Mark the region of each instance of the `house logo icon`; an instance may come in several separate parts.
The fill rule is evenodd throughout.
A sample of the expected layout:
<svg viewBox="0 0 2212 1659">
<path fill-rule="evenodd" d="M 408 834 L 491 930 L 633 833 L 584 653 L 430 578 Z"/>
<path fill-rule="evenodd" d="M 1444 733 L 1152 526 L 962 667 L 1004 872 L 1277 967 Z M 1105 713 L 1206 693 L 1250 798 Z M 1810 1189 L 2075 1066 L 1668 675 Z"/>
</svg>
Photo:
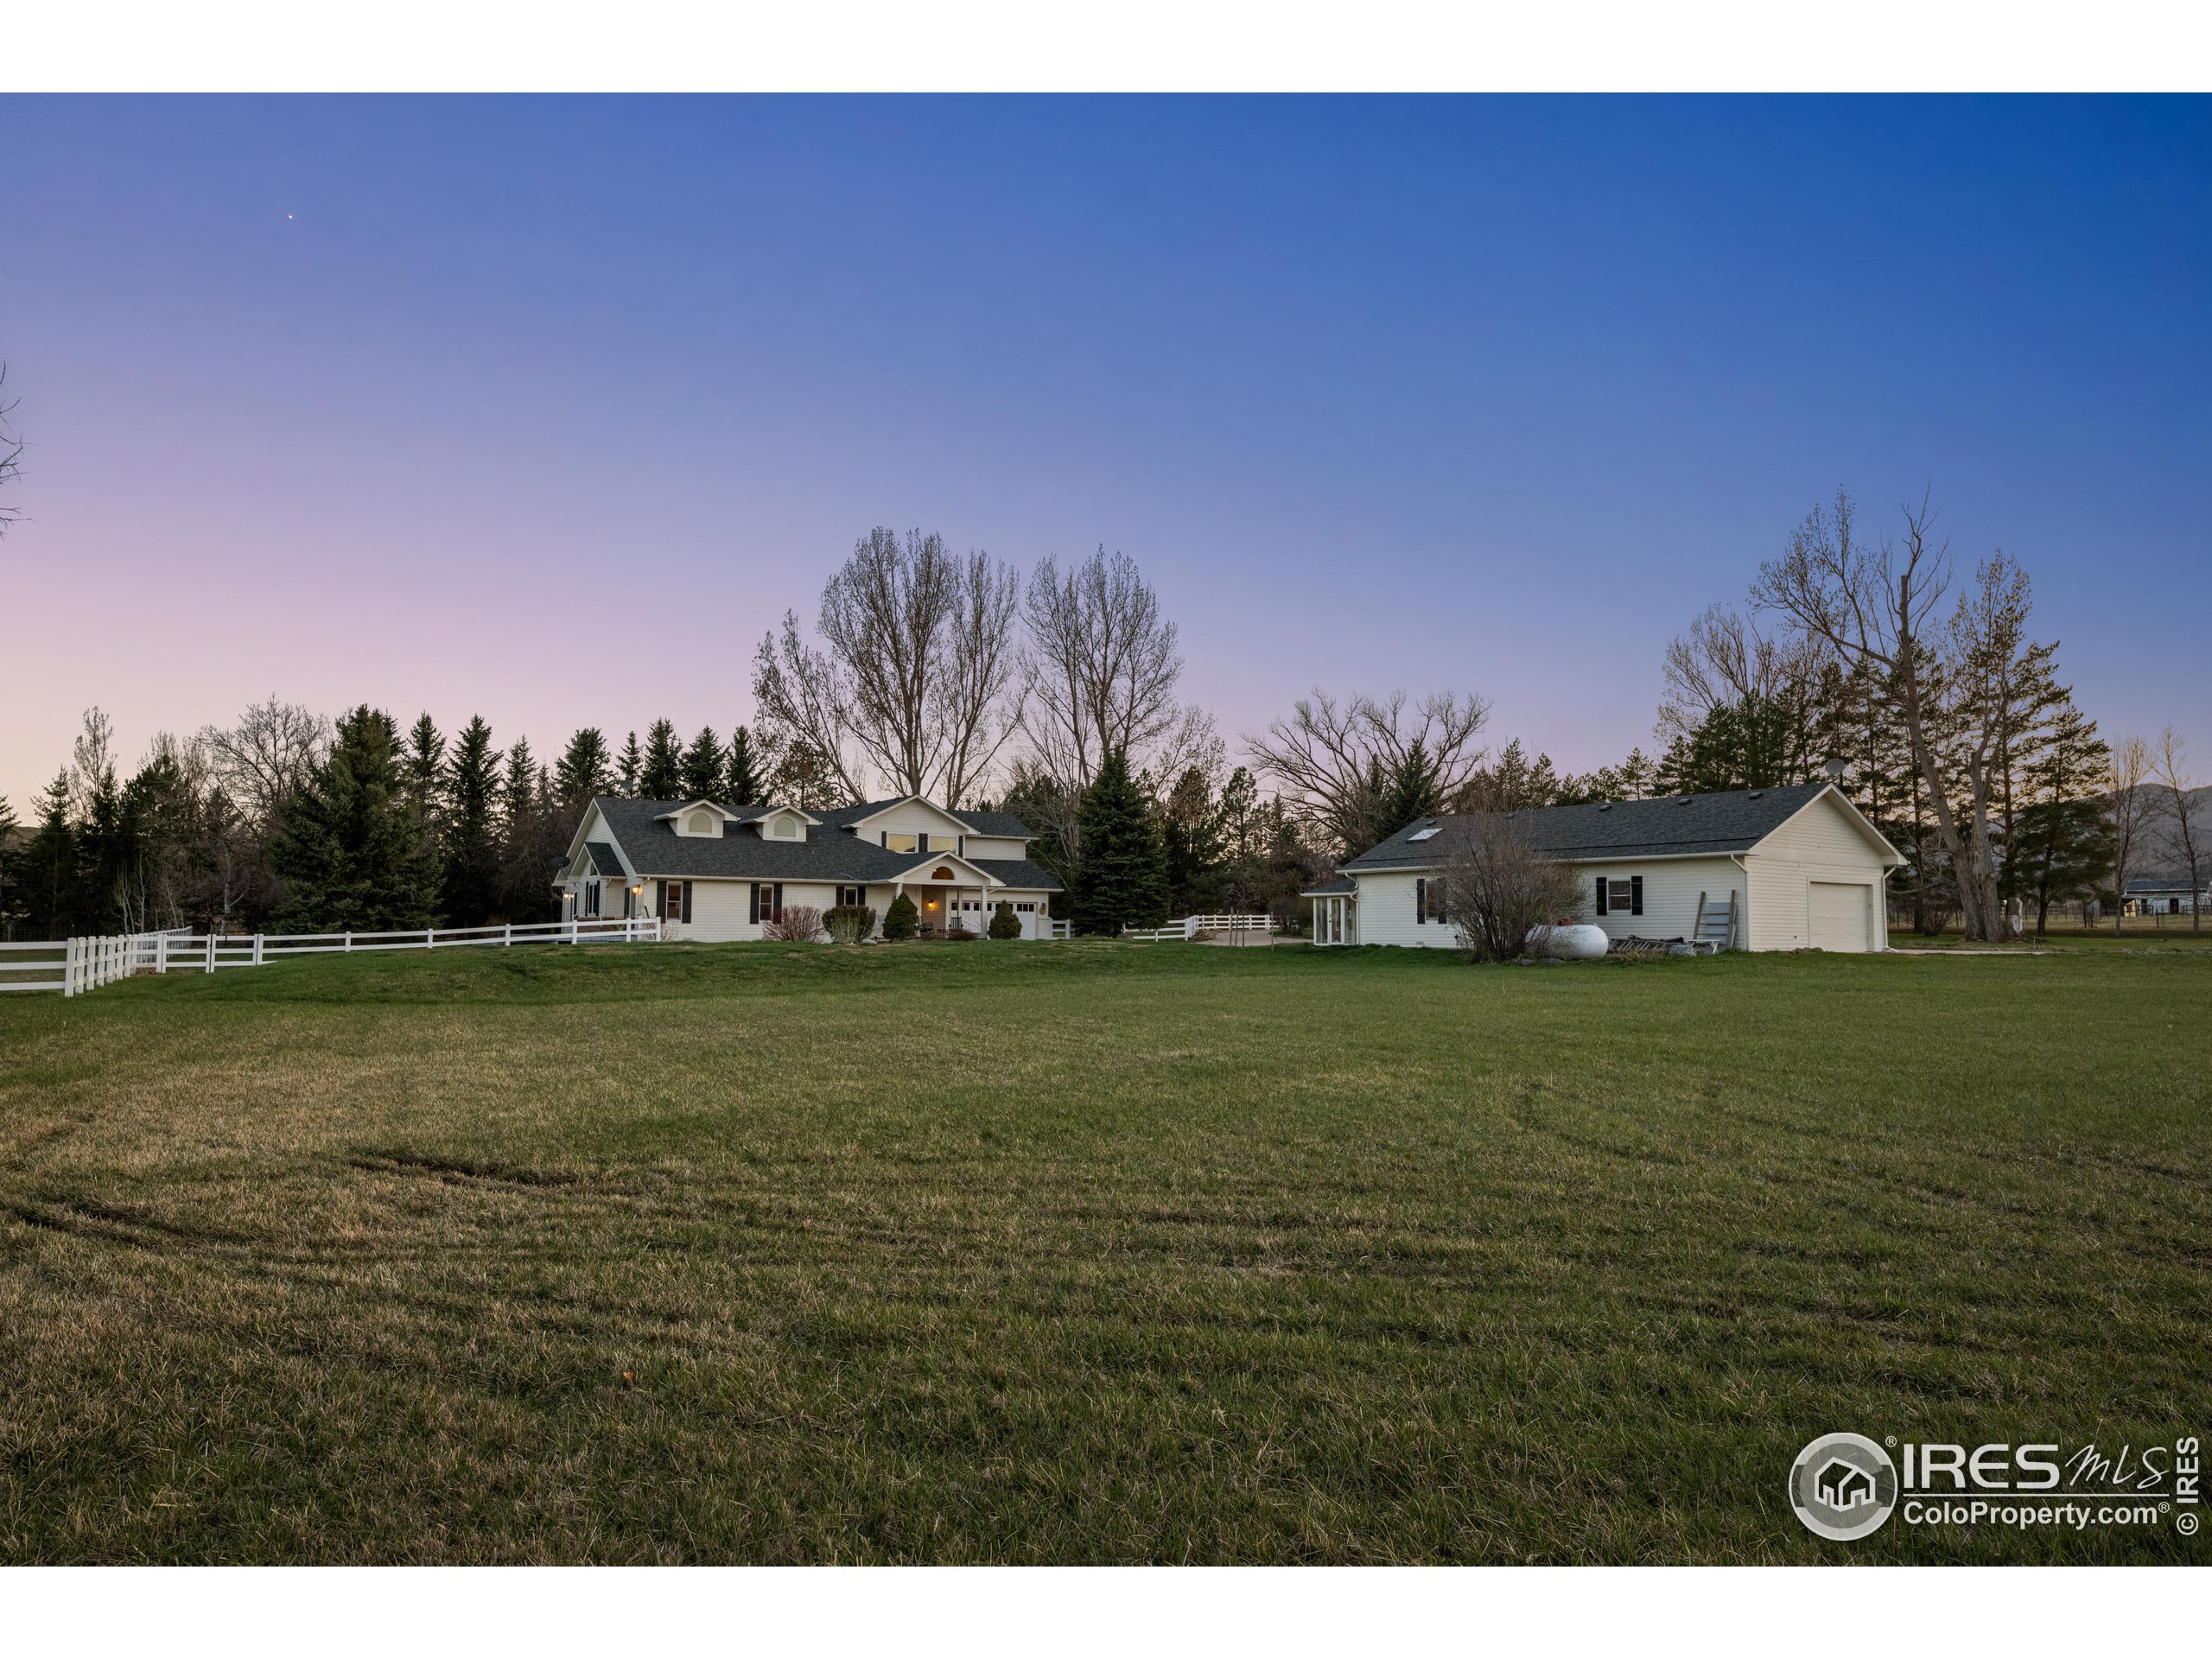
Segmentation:
<svg viewBox="0 0 2212 1659">
<path fill-rule="evenodd" d="M 1871 1535 L 1887 1520 L 1898 1498 L 1898 1482 L 1895 1465 L 1884 1447 L 1859 1434 L 1844 1433 L 1824 1435 L 1811 1441 L 1798 1455 L 1790 1471 L 1789 1491 L 1793 1508 L 1806 1528 L 1818 1535 L 1836 1541 L 1849 1541 Z"/>
</svg>

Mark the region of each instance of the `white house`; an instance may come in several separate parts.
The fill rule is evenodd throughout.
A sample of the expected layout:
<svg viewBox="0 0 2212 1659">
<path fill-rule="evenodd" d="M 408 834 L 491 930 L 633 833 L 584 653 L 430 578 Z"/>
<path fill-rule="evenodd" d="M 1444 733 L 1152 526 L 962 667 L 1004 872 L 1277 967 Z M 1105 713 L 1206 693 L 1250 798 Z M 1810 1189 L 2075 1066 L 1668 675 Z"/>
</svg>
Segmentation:
<svg viewBox="0 0 2212 1659">
<path fill-rule="evenodd" d="M 1031 831 L 1005 813 L 947 810 L 916 796 L 813 812 L 790 806 L 595 797 L 582 819 L 554 882 L 563 899 L 563 918 L 661 917 L 665 938 L 713 942 L 761 938 L 765 924 L 787 907 L 867 904 L 881 918 L 897 893 L 912 896 L 926 932 L 962 926 L 981 935 L 1000 902 L 1012 903 L 1026 938 L 1050 937 L 1046 906 L 1060 883 L 1027 856 Z"/>
<path fill-rule="evenodd" d="M 1707 940 L 1735 950 L 1875 951 L 1886 949 L 1885 878 L 1904 859 L 1833 784 L 1531 810 L 1511 816 L 1537 849 L 1577 870 L 1581 890 L 1573 920 L 1599 925 L 1611 938 Z M 1326 944 L 1456 945 L 1457 929 L 1445 918 L 1437 874 L 1450 841 L 1446 819 L 1423 818 L 1343 865 L 1338 880 L 1313 890 L 1315 942 Z"/>
</svg>

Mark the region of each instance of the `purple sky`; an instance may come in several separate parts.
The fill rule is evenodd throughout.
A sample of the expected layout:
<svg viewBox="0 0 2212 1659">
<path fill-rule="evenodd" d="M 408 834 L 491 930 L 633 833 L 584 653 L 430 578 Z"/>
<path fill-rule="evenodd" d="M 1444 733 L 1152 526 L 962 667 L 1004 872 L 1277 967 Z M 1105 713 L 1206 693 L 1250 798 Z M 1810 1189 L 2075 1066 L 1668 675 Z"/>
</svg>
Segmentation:
<svg viewBox="0 0 2212 1659">
<path fill-rule="evenodd" d="M 1138 559 L 1184 628 L 1188 690 L 1235 743 L 1308 688 L 1479 690 L 1495 699 L 1497 738 L 1516 734 L 1580 769 L 1648 743 L 1664 642 L 1710 600 L 1735 598 L 1812 502 L 1847 484 L 1878 526 L 1930 485 L 1961 555 L 2005 546 L 2036 578 L 2040 629 L 2107 732 L 2182 726 L 2212 771 L 2212 693 L 2202 630 L 2212 377 L 2212 105 L 2202 99 L 455 100 L 0 99 L 10 186 L 0 338 L 29 453 L 1 560 L 10 605 L 0 786 L 22 817 L 92 702 L 114 716 L 129 760 L 158 728 L 190 731 L 270 692 L 328 710 L 364 700 L 454 727 L 474 712 L 550 755 L 574 727 L 729 726 L 748 715 L 751 652 L 787 605 L 809 614 L 823 579 L 870 524 L 921 525 L 1022 564 L 1106 543 Z"/>
</svg>

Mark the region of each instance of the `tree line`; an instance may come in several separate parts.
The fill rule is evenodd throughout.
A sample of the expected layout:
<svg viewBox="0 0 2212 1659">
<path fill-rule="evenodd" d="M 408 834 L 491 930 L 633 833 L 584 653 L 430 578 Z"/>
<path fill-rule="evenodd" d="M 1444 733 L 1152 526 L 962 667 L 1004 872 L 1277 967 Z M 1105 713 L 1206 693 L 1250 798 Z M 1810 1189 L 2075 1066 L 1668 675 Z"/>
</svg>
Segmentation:
<svg viewBox="0 0 2212 1659">
<path fill-rule="evenodd" d="M 1847 496 L 1809 513 L 1738 605 L 1710 607 L 1666 652 L 1653 754 L 1572 775 L 1515 740 L 1489 747 L 1490 704 L 1472 694 L 1310 695 L 1243 744 L 1250 764 L 1233 766 L 1208 714 L 1180 701 L 1178 630 L 1135 563 L 1119 552 L 1019 570 L 978 550 L 956 556 L 939 535 L 871 530 L 824 587 L 810 628 L 789 612 L 754 652 L 752 722 L 682 739 L 666 718 L 613 746 L 601 728 L 577 730 L 549 768 L 520 737 L 501 750 L 480 716 L 447 737 L 427 713 L 403 731 L 388 713 L 363 705 L 334 721 L 271 697 L 230 728 L 159 739 L 128 779 L 119 774 L 107 720 L 94 709 L 72 758 L 18 828 L 0 799 L 0 925 L 39 936 L 175 925 L 304 931 L 544 919 L 554 913 L 552 873 L 594 794 L 832 807 L 877 795 L 922 794 L 956 810 L 1001 807 L 1033 828 L 1032 855 L 1066 887 L 1056 908 L 1087 931 L 1231 908 L 1295 915 L 1300 891 L 1416 818 L 1813 782 L 1840 762 L 1843 790 L 1907 855 L 1895 890 L 1925 929 L 1961 912 L 1974 937 L 1999 938 L 2013 900 L 2044 921 L 2056 903 L 2118 897 L 2128 878 L 2162 862 L 2204 885 L 2204 804 L 2177 735 L 2107 743 L 2057 677 L 2056 642 L 2032 639 L 2028 576 L 1999 552 L 1961 581 L 1924 506 L 1904 512 L 1899 538 L 1868 545 Z"/>
</svg>

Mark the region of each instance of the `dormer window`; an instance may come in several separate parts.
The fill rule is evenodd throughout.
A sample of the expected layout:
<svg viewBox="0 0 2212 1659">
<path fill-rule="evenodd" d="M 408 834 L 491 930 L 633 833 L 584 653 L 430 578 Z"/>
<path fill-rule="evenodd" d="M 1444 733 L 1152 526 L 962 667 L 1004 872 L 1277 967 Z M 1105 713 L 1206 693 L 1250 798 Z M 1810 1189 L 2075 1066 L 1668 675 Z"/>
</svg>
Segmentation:
<svg viewBox="0 0 2212 1659">
<path fill-rule="evenodd" d="M 803 840 L 804 836 L 803 823 L 797 815 L 788 812 L 778 812 L 769 817 L 765 822 L 764 833 L 767 838 L 792 841 Z"/>
<path fill-rule="evenodd" d="M 704 810 L 697 810 L 690 814 L 687 820 L 687 833 L 693 836 L 703 836 L 714 835 L 715 829 L 715 821 L 713 815 Z"/>
</svg>

